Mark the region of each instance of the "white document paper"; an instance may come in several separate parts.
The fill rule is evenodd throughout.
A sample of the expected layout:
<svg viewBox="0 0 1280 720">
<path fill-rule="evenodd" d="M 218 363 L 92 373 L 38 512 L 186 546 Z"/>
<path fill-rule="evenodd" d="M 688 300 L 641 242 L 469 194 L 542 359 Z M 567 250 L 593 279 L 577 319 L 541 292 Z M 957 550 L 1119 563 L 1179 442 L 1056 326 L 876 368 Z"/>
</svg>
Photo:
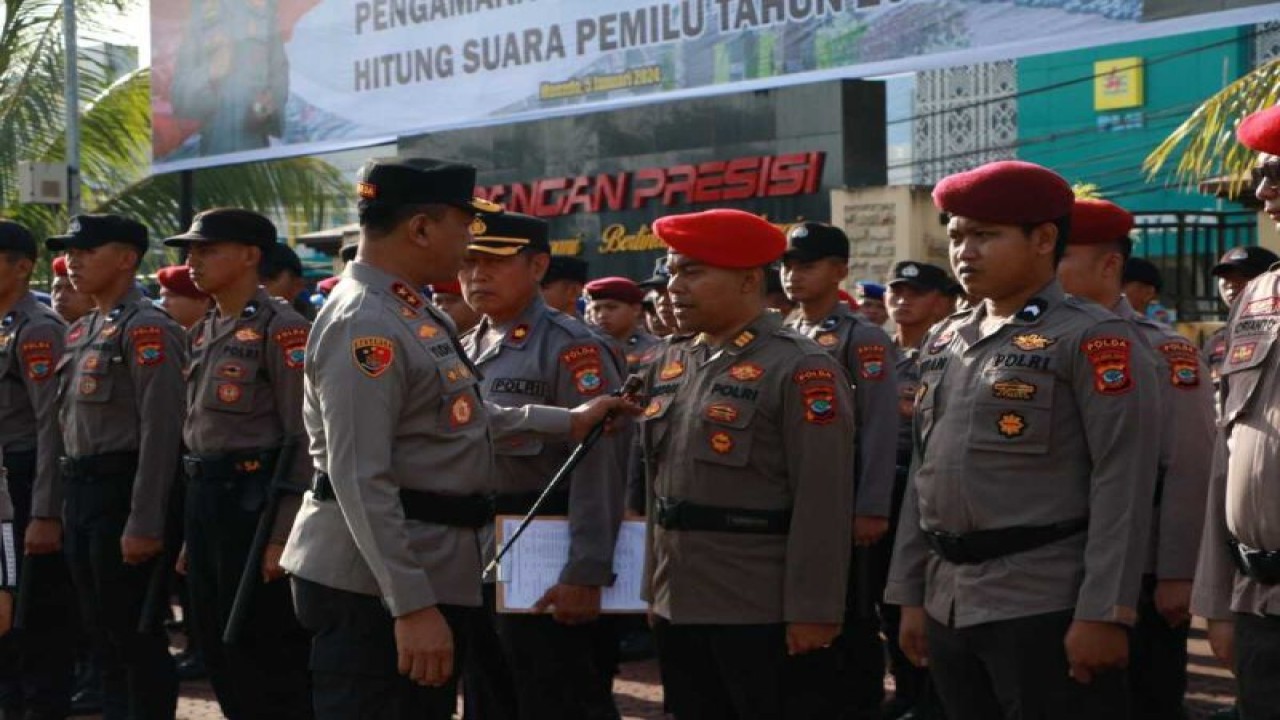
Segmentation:
<svg viewBox="0 0 1280 720">
<path fill-rule="evenodd" d="M 568 558 L 570 538 L 568 519 L 561 517 L 539 517 L 532 522 L 501 562 L 498 571 L 497 611 L 508 613 L 532 612 L 534 605 L 548 589 L 555 585 Z M 608 613 L 644 613 L 648 606 L 640 597 L 644 557 L 645 521 L 633 520 L 621 523 L 614 558 L 615 583 L 602 589 L 602 611 Z M 514 532 L 522 519 L 517 516 L 500 516 L 496 519 L 498 546 Z"/>
</svg>

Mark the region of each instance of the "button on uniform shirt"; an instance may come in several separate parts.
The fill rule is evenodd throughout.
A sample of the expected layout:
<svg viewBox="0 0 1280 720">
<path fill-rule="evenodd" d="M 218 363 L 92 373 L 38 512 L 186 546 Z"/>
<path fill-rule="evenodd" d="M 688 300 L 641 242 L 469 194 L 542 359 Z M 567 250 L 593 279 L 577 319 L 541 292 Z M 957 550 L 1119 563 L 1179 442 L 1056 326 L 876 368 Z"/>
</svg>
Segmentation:
<svg viewBox="0 0 1280 720">
<path fill-rule="evenodd" d="M 270 540 L 283 544 L 299 505 L 301 493 L 307 489 L 313 474 L 302 417 L 303 373 L 306 346 L 310 324 L 286 303 L 269 297 L 262 288 L 237 317 L 221 318 L 213 310 L 191 330 L 187 378 L 187 414 L 184 430 L 185 445 L 193 454 L 204 456 L 244 450 L 275 450 L 288 441 L 295 442 L 290 472 L 283 480 L 297 492 L 282 498 Z"/>
<path fill-rule="evenodd" d="M 486 318 L 462 339 L 462 344 L 482 374 L 481 388 L 489 400 L 504 407 L 537 404 L 570 408 L 619 388 L 622 382 L 607 342 L 578 320 L 550 308 L 536 295 L 519 317 L 499 327 Z M 623 511 L 625 478 L 623 470 L 628 436 L 603 437 L 568 478 L 569 527 L 571 536 L 569 558 L 560 575 L 560 582 L 577 585 L 600 586 L 612 584 L 614 547 Z M 516 434 L 495 443 L 496 465 L 492 475 L 498 494 L 540 493 L 568 457 L 574 446 L 567 442 Z"/>
<path fill-rule="evenodd" d="M 1280 272 L 1273 269 L 1252 280 L 1234 304 L 1227 326 L 1227 348 L 1220 378 L 1218 436 L 1210 494 L 1192 605 L 1193 613 L 1211 619 L 1230 619 L 1232 612 L 1280 615 L 1280 586 L 1265 586 L 1236 572 L 1229 553 L 1228 537 L 1255 549 L 1280 551 L 1280 483 L 1275 482 L 1280 469 L 1280 378 L 1280 351 L 1275 348 L 1280 321 Z"/>
<path fill-rule="evenodd" d="M 890 516 L 895 470 L 895 448 L 900 425 L 896 371 L 899 358 L 895 345 L 884 331 L 852 311 L 845 303 L 838 303 L 830 316 L 817 323 L 808 323 L 798 314 L 788 323 L 797 331 L 813 339 L 833 356 L 846 370 L 855 388 L 857 452 L 856 476 L 857 480 L 856 515 L 886 517 Z"/>
<path fill-rule="evenodd" d="M 790 514 L 790 530 L 785 534 L 751 534 L 662 528 L 655 523 L 655 509 L 649 507 L 644 594 L 655 613 L 677 624 L 839 623 L 843 617 L 852 538 L 852 523 L 855 410 L 851 391 L 843 370 L 820 345 L 784 326 L 780 316 L 767 311 L 721 349 L 696 338 L 672 339 L 650 366 L 645 384 L 649 401 L 640 422 L 651 495 L 720 508 L 781 511 Z"/>
<path fill-rule="evenodd" d="M 160 539 L 164 532 L 169 492 L 177 470 L 184 413 L 185 332 L 135 287 L 105 317 L 95 308 L 68 329 L 65 351 L 58 364 L 59 388 L 59 413 L 66 455 L 78 457 L 129 451 L 138 452 L 138 466 L 132 491 L 132 508 L 125 530 L 125 535 Z"/>
<path fill-rule="evenodd" d="M 313 467 L 329 474 L 337 501 L 318 501 L 307 492 L 292 528 L 281 564 L 296 576 L 334 588 L 382 597 L 394 617 L 435 604 L 480 606 L 481 547 L 476 530 L 407 520 L 399 496 L 401 488 L 464 496 L 493 490 L 492 434 L 532 428 L 567 434 L 570 426 L 567 412 L 533 408 L 506 413 L 481 401 L 476 375 L 451 334 L 454 326 L 414 289 L 380 269 L 358 261 L 350 264 L 343 279 L 318 315 L 307 343 L 303 411 Z"/>
<path fill-rule="evenodd" d="M 57 387 L 54 370 L 63 352 L 66 325 L 54 311 L 38 301 L 29 291 L 0 322 L 0 448 L 13 452 L 37 451 L 35 476 L 33 482 L 31 516 L 39 518 L 57 518 L 61 517 L 63 493 L 57 461 L 62 443 L 56 409 Z"/>
<path fill-rule="evenodd" d="M 1156 365 L 1160 413 L 1134 430 L 1144 432 L 1159 431 L 1159 463 L 1155 510 L 1146 570 L 1160 579 L 1191 580 L 1194 576 L 1203 523 L 1203 515 L 1209 483 L 1212 454 L 1210 450 L 1214 426 L 1212 389 L 1198 350 L 1190 341 L 1169 327 L 1139 313 L 1122 297 L 1112 311 L 1132 324 L 1151 349 Z"/>
<path fill-rule="evenodd" d="M 1155 433 L 1134 432 L 1155 415 L 1155 365 L 1131 325 L 1096 304 L 1065 296 L 1056 280 L 1045 287 L 1013 318 L 985 337 L 979 333 L 986 306 L 955 314 L 934 329 L 923 345 L 917 407 L 915 456 L 896 541 L 885 599 L 892 604 L 924 607 L 935 620 L 958 627 L 1074 609 L 1076 619 L 1132 624 L 1147 545 L 1157 464 Z M 1017 526 L 1043 526 L 1088 517 L 1089 530 L 1039 548 L 972 565 L 955 565 L 931 554 L 922 529 L 958 534 Z"/>
</svg>

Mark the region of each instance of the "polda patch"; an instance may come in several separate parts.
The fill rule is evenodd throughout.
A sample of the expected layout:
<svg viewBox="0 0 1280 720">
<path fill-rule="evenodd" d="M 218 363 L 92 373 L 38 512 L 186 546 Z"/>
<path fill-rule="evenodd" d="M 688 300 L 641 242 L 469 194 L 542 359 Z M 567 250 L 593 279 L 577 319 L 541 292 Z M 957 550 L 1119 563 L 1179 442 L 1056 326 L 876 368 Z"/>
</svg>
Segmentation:
<svg viewBox="0 0 1280 720">
<path fill-rule="evenodd" d="M 1081 348 L 1094 368 L 1094 389 L 1097 393 L 1105 395 L 1118 395 L 1126 393 L 1133 388 L 1131 372 L 1131 347 L 1128 339 L 1114 336 L 1101 336 L 1083 342 Z"/>
</svg>

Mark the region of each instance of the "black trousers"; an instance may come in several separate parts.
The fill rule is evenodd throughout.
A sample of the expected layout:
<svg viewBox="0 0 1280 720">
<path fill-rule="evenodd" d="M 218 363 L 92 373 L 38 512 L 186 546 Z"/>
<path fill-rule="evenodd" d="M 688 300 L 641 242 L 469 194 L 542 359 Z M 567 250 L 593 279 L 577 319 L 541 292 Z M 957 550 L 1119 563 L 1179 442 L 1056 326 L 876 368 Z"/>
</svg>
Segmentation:
<svg viewBox="0 0 1280 720">
<path fill-rule="evenodd" d="M 1188 639 L 1189 623 L 1176 628 L 1170 627 L 1156 609 L 1154 595 L 1157 582 L 1155 576 L 1144 576 L 1138 608 L 1138 621 L 1131 634 L 1129 671 L 1133 716 L 1134 720 L 1184 720 L 1186 713 L 1183 703 L 1187 685 Z"/>
<path fill-rule="evenodd" d="M 450 606 L 438 606 L 452 630 L 455 649 L 453 677 L 441 687 L 420 686 L 398 672 L 393 619 L 379 598 L 345 591 L 294 577 L 292 581 L 295 608 L 301 625 L 312 634 L 310 666 L 312 672 L 314 713 L 317 720 L 451 720 L 456 706 L 457 676 L 464 664 L 468 631 L 475 609 Z"/>
<path fill-rule="evenodd" d="M 1129 716 L 1129 690 L 1125 671 L 1114 671 L 1094 677 L 1086 686 L 1071 679 L 1063 642 L 1073 617 L 1068 611 L 990 623 L 962 629 L 950 628 L 929 618 L 928 637 L 930 668 L 935 688 L 949 720 L 1127 720 Z"/>
<path fill-rule="evenodd" d="M 600 646 L 607 638 L 616 642 L 613 625 L 599 621 L 575 626 L 559 624 L 549 615 L 495 614 L 493 620 L 515 691 L 518 713 L 509 720 L 615 720 L 621 717 L 612 696 L 611 682 L 607 687 L 601 680 L 613 670 L 602 667 Z M 484 716 L 479 720 L 501 720 Z"/>
<path fill-rule="evenodd" d="M 20 575 L 30 573 L 25 582 L 27 595 L 23 600 L 25 628 L 11 632 L 0 639 L 0 708 L 16 716 L 24 711 L 31 720 L 65 717 L 68 710 L 73 676 L 75 633 L 78 626 L 77 611 L 66 558 L 62 553 L 26 557 L 21 546 L 29 523 L 36 461 L 35 453 L 6 451 L 3 456 L 14 511 L 13 530 Z"/>
<path fill-rule="evenodd" d="M 514 684 L 495 625 L 495 584 L 485 583 L 483 587 L 483 611 L 474 614 L 463 677 L 464 720 L 495 720 L 518 717 L 517 702 Z"/>
<path fill-rule="evenodd" d="M 1280 720 L 1280 616 L 1262 616 L 1236 613 L 1234 628 L 1235 650 L 1234 672 L 1237 678 L 1238 690 L 1237 706 L 1241 720 Z"/>
<path fill-rule="evenodd" d="M 188 560 L 187 586 L 191 613 L 189 628 L 201 648 L 219 704 L 228 720 L 303 720 L 312 717 L 310 681 L 307 668 L 311 640 L 294 615 L 289 584 L 282 579 L 265 585 L 257 578 L 249 611 L 236 644 L 227 646 L 222 639 L 260 516 L 269 477 L 264 475 L 235 477 L 224 482 L 204 479 L 186 485 L 185 537 Z M 256 491 L 245 489 L 246 484 L 254 484 Z"/>
<path fill-rule="evenodd" d="M 885 655 L 882 641 L 879 601 L 883 597 L 892 537 L 887 535 L 873 546 L 855 548 L 851 557 L 850 574 L 842 630 L 833 647 L 842 657 L 840 678 L 835 687 L 839 720 L 878 720 L 884 697 Z"/>
<path fill-rule="evenodd" d="M 786 651 L 785 626 L 781 624 L 753 625 L 678 625 L 659 618 L 654 627 L 666 701 L 676 720 L 828 720 L 838 716 L 830 690 L 840 676 L 840 654 L 833 649 L 820 650 L 800 656 L 789 656 Z"/>
<path fill-rule="evenodd" d="M 104 698 L 103 720 L 172 720 L 176 709 L 177 683 L 176 671 L 161 624 L 154 623 L 152 632 L 138 632 L 147 589 L 155 565 L 168 560 L 161 558 L 139 565 L 126 565 L 122 560 L 121 539 L 131 508 L 132 478 L 131 474 L 111 477 L 82 477 L 67 483 L 65 546 L 83 619 L 101 669 Z"/>
<path fill-rule="evenodd" d="M 895 680 L 894 705 L 900 708 L 915 708 L 922 718 L 941 718 L 941 712 L 930 684 L 928 670 L 913 665 L 899 646 L 901 610 L 898 606 L 881 603 L 880 608 L 881 631 L 884 641 L 889 672 Z M 900 462 L 896 469 L 895 484 L 893 490 L 889 529 L 884 542 L 884 578 L 887 583 L 887 570 L 892 560 L 892 547 L 896 534 L 909 473 L 907 464 Z M 879 597 L 883 597 L 883 585 Z"/>
</svg>

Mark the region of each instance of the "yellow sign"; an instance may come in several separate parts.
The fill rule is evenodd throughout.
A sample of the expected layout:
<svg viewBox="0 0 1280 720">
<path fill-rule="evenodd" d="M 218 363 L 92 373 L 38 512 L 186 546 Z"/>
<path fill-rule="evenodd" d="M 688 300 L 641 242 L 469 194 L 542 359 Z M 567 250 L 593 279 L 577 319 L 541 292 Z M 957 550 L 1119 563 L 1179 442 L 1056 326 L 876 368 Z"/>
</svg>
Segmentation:
<svg viewBox="0 0 1280 720">
<path fill-rule="evenodd" d="M 1144 81 L 1143 60 L 1139 57 L 1128 57 L 1094 62 L 1094 76 L 1095 88 L 1094 105 L 1095 111 L 1106 111 L 1138 107 L 1144 106 Z"/>
</svg>

